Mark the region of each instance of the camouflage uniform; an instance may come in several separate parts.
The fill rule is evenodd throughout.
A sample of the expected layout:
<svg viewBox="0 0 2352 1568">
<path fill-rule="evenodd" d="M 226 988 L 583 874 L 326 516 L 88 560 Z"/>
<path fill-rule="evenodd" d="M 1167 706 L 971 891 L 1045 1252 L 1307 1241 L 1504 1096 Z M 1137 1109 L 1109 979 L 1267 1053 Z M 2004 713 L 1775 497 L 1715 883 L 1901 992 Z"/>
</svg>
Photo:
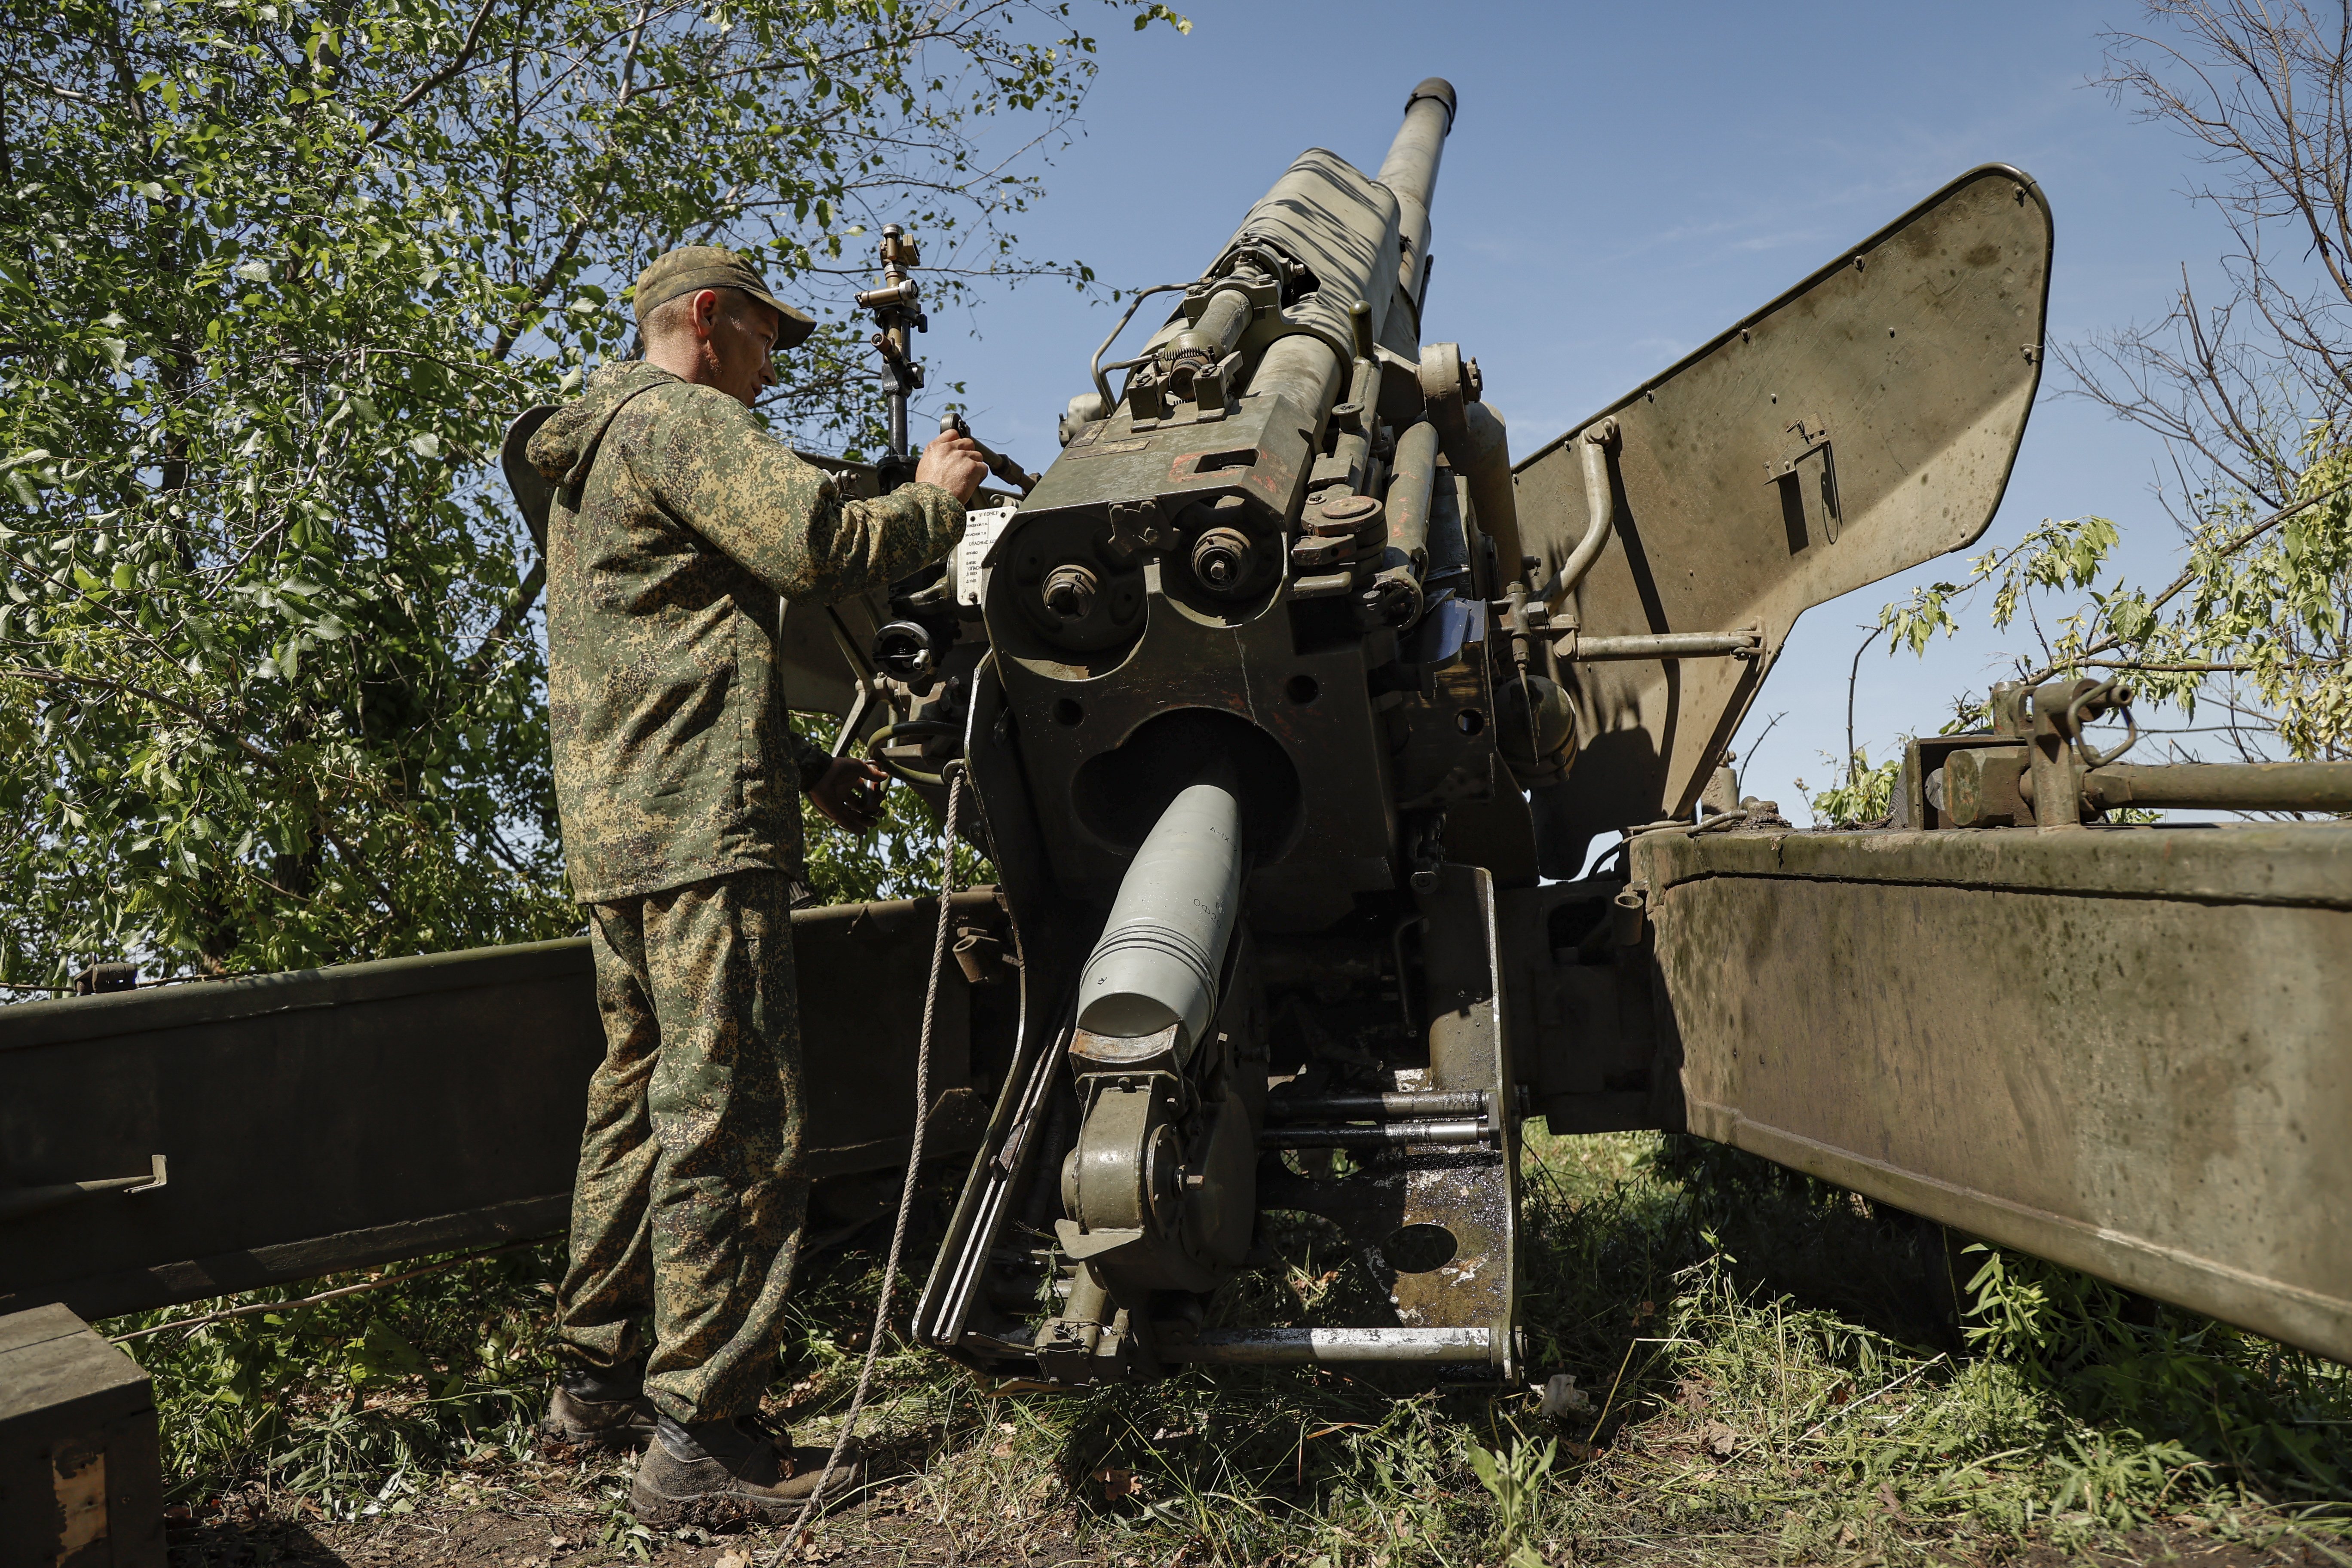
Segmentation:
<svg viewBox="0 0 2352 1568">
<path fill-rule="evenodd" d="M 607 1370 L 639 1350 L 638 1317 L 650 1308 L 656 1331 L 646 1391 L 671 1419 L 692 1424 L 751 1413 L 772 1375 L 808 1184 L 801 1158 L 800 1049 L 787 888 L 802 861 L 800 796 L 831 760 L 790 734 L 773 647 L 781 600 L 824 602 L 889 582 L 941 555 L 961 532 L 964 507 L 942 489 L 916 483 L 878 500 L 844 500 L 830 477 L 796 458 L 729 395 L 638 362 L 608 367 L 530 439 L 529 458 L 557 488 L 548 535 L 549 689 L 555 784 L 572 892 L 587 905 L 608 1055 L 593 1078 L 572 1215 L 570 1267 L 558 1296 L 560 1352 L 575 1364 Z"/>
</svg>

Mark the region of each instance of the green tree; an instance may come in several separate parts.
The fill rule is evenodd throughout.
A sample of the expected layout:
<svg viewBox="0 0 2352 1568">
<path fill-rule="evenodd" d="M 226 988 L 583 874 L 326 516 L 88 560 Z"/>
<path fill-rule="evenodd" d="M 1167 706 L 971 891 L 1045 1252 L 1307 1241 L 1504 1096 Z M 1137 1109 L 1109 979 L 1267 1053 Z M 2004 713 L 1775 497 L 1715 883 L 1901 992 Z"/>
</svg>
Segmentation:
<svg viewBox="0 0 2352 1568">
<path fill-rule="evenodd" d="M 719 240 L 755 251 L 778 284 L 840 306 L 866 260 L 843 242 L 885 216 L 921 231 L 939 280 L 1090 273 L 1024 260 L 1008 226 L 1037 195 L 1037 150 L 1066 133 L 1093 69 L 1071 0 L 721 0 L 714 6 L 618 0 L 68 0 L 58 9 L 10 0 L 0 43 L 0 981 L 55 983 L 81 958 L 124 955 L 215 971 L 281 967 L 547 935 L 572 929 L 551 796 L 536 608 L 541 569 L 493 474 L 504 422 L 629 346 L 625 287 L 646 258 L 674 242 Z M 870 441 L 876 402 L 855 327 L 837 308 L 764 410 L 787 434 L 836 447 Z M 1182 21 L 1160 5 L 1108 0 L 1134 26 Z"/>
</svg>

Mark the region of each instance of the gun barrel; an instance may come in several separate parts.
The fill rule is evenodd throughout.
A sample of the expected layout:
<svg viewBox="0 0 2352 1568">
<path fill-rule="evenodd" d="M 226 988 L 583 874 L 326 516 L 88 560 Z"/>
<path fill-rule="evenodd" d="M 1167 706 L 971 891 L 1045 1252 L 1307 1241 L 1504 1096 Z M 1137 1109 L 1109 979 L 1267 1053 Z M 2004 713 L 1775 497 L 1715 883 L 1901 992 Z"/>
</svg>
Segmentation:
<svg viewBox="0 0 2352 1568">
<path fill-rule="evenodd" d="M 1104 931 L 1081 975 L 1078 1025 L 1089 1033 L 1130 1040 L 1180 1026 L 1178 1052 L 1186 1053 L 1215 1016 L 1219 975 L 1235 921 L 1243 876 L 1240 805 L 1233 791 L 1217 783 L 1199 783 L 1181 791 L 1161 815 L 1127 869 Z"/>
<path fill-rule="evenodd" d="M 1336 400 L 1342 367 L 1328 345 L 1307 333 L 1294 333 L 1279 338 L 1266 348 L 1247 384 L 1250 393 L 1285 396 L 1298 410 L 1318 423 Z"/>
<path fill-rule="evenodd" d="M 1401 208 L 1399 227 L 1402 245 L 1399 282 L 1406 294 L 1419 301 L 1430 230 L 1430 206 L 1445 140 L 1454 120 L 1457 100 L 1454 87 L 1444 79 L 1433 77 L 1417 85 L 1408 100 L 1404 119 L 1376 179 L 1397 195 Z"/>
</svg>

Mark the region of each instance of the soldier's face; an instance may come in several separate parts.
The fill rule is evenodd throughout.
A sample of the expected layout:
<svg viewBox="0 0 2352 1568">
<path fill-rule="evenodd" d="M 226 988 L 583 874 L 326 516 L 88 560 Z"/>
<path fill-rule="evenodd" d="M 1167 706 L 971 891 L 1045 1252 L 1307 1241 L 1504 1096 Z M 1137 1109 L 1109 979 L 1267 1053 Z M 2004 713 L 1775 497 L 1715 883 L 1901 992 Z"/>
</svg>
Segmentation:
<svg viewBox="0 0 2352 1568">
<path fill-rule="evenodd" d="M 777 382 L 772 357 L 781 325 L 776 310 L 747 297 L 725 298 L 716 290 L 708 290 L 695 301 L 694 317 L 709 382 L 750 407 L 762 389 Z"/>
</svg>

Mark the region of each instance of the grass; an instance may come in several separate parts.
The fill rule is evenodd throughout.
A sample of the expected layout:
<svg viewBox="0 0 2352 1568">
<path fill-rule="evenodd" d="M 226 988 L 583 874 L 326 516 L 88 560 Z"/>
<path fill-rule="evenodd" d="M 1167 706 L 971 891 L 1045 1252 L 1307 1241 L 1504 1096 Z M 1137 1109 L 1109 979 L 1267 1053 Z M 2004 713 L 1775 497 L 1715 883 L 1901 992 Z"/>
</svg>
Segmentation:
<svg viewBox="0 0 2352 1568">
<path fill-rule="evenodd" d="M 1576 1379 L 1559 1419 L 1546 1418 L 1535 1388 L 1499 1390 L 1309 1368 L 1200 1373 L 1090 1394 L 998 1396 L 942 1360 L 891 1347 L 865 1423 L 868 1448 L 901 1473 L 889 1505 L 948 1535 L 965 1561 L 1012 1557 L 1070 1540 L 1099 1560 L 1406 1568 L 1406 1564 L 1996 1560 L 2030 1542 L 2073 1552 L 2148 1531 L 2259 1543 L 2294 1537 L 2325 1559 L 2352 1562 L 2346 1462 L 2352 1402 L 2347 1370 L 2015 1254 L 1953 1251 L 1934 1228 L 1712 1144 L 1630 1134 L 1528 1141 L 1525 1210 L 1526 1316 L 1540 1372 Z M 240 1498 L 341 1519 L 511 1479 L 546 1387 L 544 1332 L 556 1248 L 497 1258 L 311 1308 L 132 1342 L 158 1381 L 176 1500 Z M 828 1255 L 810 1266 L 772 1402 L 804 1442 L 825 1436 L 849 1397 L 878 1263 L 856 1252 Z M 1277 1235 L 1286 1267 L 1234 1281 L 1213 1313 L 1229 1324 L 1360 1321 L 1377 1295 L 1370 1277 L 1318 1222 L 1292 1215 Z M 603 1500 L 606 1540 L 651 1549 L 622 1507 L 621 1469 L 579 1466 L 571 1481 Z"/>
<path fill-rule="evenodd" d="M 270 1499 L 312 1517 L 351 1519 L 370 1511 L 406 1511 L 418 1491 L 527 1452 L 548 1394 L 547 1330 L 564 1245 L 559 1241 L 467 1264 L 390 1288 L 133 1339 L 123 1346 L 153 1376 L 163 1428 L 167 1505 Z M 197 1315 L 224 1302 L 127 1316 L 98 1325 L 101 1333 L 118 1337 Z M 286 1300 L 368 1279 L 365 1272 L 249 1293 L 240 1305 Z"/>
</svg>

